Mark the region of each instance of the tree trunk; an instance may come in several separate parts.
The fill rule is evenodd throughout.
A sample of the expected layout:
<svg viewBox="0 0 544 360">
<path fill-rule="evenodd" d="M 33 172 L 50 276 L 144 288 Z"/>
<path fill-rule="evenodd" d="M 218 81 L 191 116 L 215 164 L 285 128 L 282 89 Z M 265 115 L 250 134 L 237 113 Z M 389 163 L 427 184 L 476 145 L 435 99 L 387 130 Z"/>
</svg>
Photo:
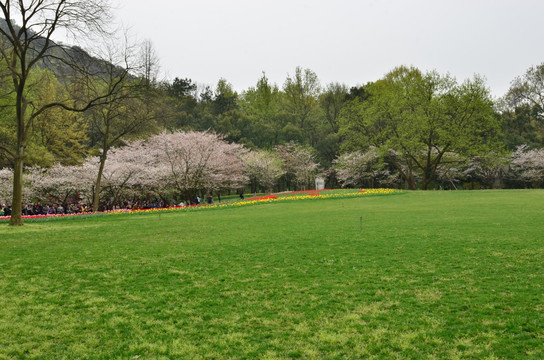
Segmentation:
<svg viewBox="0 0 544 360">
<path fill-rule="evenodd" d="M 10 220 L 10 226 L 23 226 L 22 215 L 22 204 L 23 176 L 24 154 L 24 147 L 19 145 L 17 153 L 14 159 L 14 174 L 13 189 L 12 208 L 12 212 Z"/>
<path fill-rule="evenodd" d="M 431 181 L 431 179 L 429 178 L 425 178 L 423 182 L 422 183 L 422 190 L 428 190 L 428 187 Z"/>
<path fill-rule="evenodd" d="M 413 173 L 412 168 L 409 168 L 408 175 L 407 173 L 406 179 L 407 185 L 410 191 L 411 190 L 416 190 L 417 188 L 416 182 Z"/>
<path fill-rule="evenodd" d="M 92 208 L 93 212 L 97 212 L 98 210 L 100 198 L 101 182 L 103 172 L 105 164 L 106 159 L 106 155 L 104 153 L 100 158 L 99 170 L 98 173 L 95 185 L 93 197 L 93 203 Z"/>
<path fill-rule="evenodd" d="M 409 191 L 410 190 L 416 190 L 417 188 L 415 181 L 413 178 L 414 177 L 409 177 L 411 178 L 407 179 L 407 183 Z"/>
</svg>

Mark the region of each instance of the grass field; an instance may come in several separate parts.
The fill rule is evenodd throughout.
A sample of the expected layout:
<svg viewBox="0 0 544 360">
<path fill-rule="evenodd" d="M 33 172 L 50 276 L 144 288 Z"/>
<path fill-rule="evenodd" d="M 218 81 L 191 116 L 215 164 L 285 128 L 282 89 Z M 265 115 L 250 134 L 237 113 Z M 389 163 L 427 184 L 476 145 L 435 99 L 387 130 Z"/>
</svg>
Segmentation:
<svg viewBox="0 0 544 360">
<path fill-rule="evenodd" d="M 121 215 L 30 223 L 19 229 L 0 224 L 0 359 L 292 359 L 426 358 L 431 359 L 544 359 L 544 191 L 445 191 L 441 192 L 410 192 L 400 195 L 348 199 L 299 201 L 204 211 L 141 215 Z"/>
</svg>

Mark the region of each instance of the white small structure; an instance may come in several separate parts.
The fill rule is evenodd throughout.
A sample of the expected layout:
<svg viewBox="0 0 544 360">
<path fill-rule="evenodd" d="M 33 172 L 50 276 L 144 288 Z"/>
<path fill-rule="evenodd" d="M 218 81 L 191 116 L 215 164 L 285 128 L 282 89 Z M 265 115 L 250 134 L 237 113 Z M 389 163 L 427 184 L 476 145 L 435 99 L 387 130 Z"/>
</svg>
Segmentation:
<svg viewBox="0 0 544 360">
<path fill-rule="evenodd" d="M 318 190 L 323 190 L 325 187 L 325 180 L 321 178 L 315 178 L 315 189 Z"/>
</svg>

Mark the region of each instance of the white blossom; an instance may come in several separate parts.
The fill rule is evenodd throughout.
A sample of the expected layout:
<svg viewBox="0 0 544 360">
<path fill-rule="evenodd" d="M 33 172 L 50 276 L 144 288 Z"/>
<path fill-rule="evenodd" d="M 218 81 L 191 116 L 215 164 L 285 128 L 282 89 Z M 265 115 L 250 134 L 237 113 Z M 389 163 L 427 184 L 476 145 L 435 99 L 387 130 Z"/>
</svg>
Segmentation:
<svg viewBox="0 0 544 360">
<path fill-rule="evenodd" d="M 511 156 L 511 170 L 512 172 L 511 177 L 516 177 L 522 181 L 530 183 L 536 187 L 540 182 L 544 181 L 544 149 L 529 149 L 527 145 L 523 145 L 518 147 Z"/>
<path fill-rule="evenodd" d="M 271 189 L 277 181 L 285 172 L 282 168 L 282 162 L 277 155 L 273 152 L 262 150 L 257 150 L 246 153 L 243 158 L 246 168 L 245 170 L 248 177 L 265 189 Z"/>
</svg>

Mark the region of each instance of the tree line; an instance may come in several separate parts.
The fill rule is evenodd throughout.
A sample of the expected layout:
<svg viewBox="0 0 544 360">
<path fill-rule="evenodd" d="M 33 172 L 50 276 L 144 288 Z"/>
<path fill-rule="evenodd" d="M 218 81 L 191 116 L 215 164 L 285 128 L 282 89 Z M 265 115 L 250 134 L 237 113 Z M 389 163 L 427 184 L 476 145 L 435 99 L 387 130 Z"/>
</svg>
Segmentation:
<svg viewBox="0 0 544 360">
<path fill-rule="evenodd" d="M 278 175 L 265 180 L 246 172 L 250 186 L 278 189 L 309 185 L 309 174 L 305 183 L 298 180 L 294 172 L 281 170 L 280 162 L 285 163 L 295 148 L 306 153 L 311 174 L 326 178 L 328 186 L 392 186 L 414 189 L 442 188 L 507 186 L 511 187 L 542 186 L 543 174 L 539 161 L 544 142 L 543 64 L 532 67 L 513 81 L 507 94 L 499 100 L 492 98 L 484 80 L 479 76 L 460 82 L 450 76 L 400 65 L 376 81 L 353 87 L 338 83 L 322 84 L 314 71 L 298 67 L 280 85 L 272 84 L 264 72 L 254 85 L 238 94 L 226 79 L 220 79 L 214 87 L 201 85 L 189 78 L 157 79 L 159 60 L 149 40 L 137 46 L 114 40 L 105 28 L 109 13 L 107 0 L 77 1 L 46 0 L 28 3 L 8 1 L 0 3 L 0 10 L 4 20 L 0 22 L 0 168 L 12 169 L 12 202 L 15 215 L 23 199 L 24 172 L 30 173 L 32 169 L 48 169 L 95 164 L 97 169 L 86 171 L 94 176 L 91 197 L 95 210 L 103 195 L 106 166 L 110 154 L 139 140 L 147 143 L 161 134 L 200 134 L 204 137 L 219 134 L 226 143 L 241 145 L 257 158 L 276 165 Z M 61 28 L 79 36 L 101 35 L 101 57 L 84 55 L 81 49 L 56 43 L 51 39 Z M 244 167 L 251 169 L 250 156 L 246 154 Z M 21 220 L 14 217 L 11 224 L 21 224 Z M 297 160 L 302 173 L 306 168 Z"/>
</svg>

